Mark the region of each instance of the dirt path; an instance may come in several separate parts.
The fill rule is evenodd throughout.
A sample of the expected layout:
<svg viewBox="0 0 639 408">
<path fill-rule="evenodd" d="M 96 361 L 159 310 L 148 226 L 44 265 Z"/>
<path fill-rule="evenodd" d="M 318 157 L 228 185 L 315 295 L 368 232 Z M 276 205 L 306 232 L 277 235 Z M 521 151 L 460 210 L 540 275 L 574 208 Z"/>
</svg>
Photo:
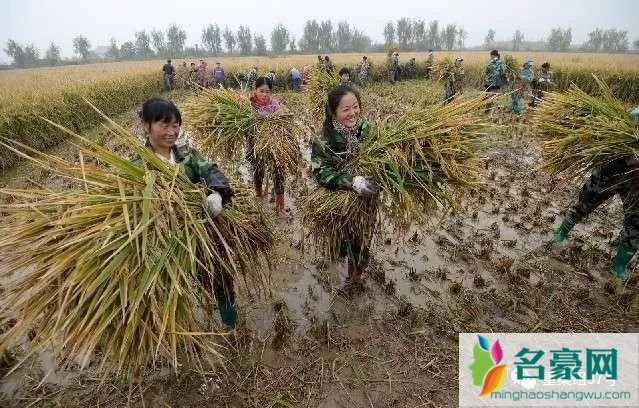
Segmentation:
<svg viewBox="0 0 639 408">
<path fill-rule="evenodd" d="M 110 383 L 97 390 L 97 381 L 89 373 L 53 373 L 40 388 L 35 388 L 45 369 L 42 355 L 20 378 L 10 377 L 1 384 L 6 406 L 122 406 L 129 400 L 133 406 L 326 407 L 420 407 L 457 405 L 457 340 L 459 332 L 636 332 L 639 328 L 639 272 L 636 267 L 632 278 L 625 288 L 615 289 L 610 283 L 609 261 L 621 224 L 621 205 L 615 198 L 572 231 L 568 245 L 552 245 L 552 231 L 577 192 L 578 183 L 550 179 L 536 169 L 538 157 L 526 134 L 528 126 L 510 121 L 500 134 L 494 135 L 486 152 L 486 190 L 469 198 L 459 213 L 433 221 L 432 225 L 414 227 L 404 238 L 387 231 L 373 243 L 373 261 L 367 273 L 367 292 L 350 300 L 336 294 L 345 265 L 327 265 L 312 251 L 298 221 L 294 198 L 307 188 L 307 179 L 290 184 L 286 199 L 290 210 L 278 221 L 287 236 L 278 253 L 281 261 L 273 274 L 272 299 L 240 299 L 241 321 L 237 332 L 228 337 L 228 371 L 200 374 L 188 371 L 176 377 L 165 370 L 150 374 L 144 386 L 131 391 Z M 380 94 L 388 95 L 389 90 L 381 86 L 375 95 L 366 96 L 373 117 L 387 116 L 409 99 L 379 106 Z M 302 104 L 302 94 L 283 95 L 288 106 Z M 417 82 L 403 85 L 399 93 L 425 85 Z"/>
</svg>

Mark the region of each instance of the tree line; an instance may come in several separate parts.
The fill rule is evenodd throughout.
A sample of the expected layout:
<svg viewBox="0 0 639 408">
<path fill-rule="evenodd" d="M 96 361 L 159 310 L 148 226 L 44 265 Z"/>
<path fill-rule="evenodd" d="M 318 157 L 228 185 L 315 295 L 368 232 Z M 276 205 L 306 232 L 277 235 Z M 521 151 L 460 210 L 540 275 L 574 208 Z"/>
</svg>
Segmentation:
<svg viewBox="0 0 639 408">
<path fill-rule="evenodd" d="M 13 59 L 12 66 L 20 68 L 39 66 L 54 66 L 63 63 L 85 63 L 90 61 L 109 60 L 113 61 L 137 59 L 195 57 L 222 55 L 255 55 L 260 56 L 302 53 L 307 54 L 323 53 L 383 51 L 394 45 L 405 51 L 445 50 L 464 49 L 468 33 L 464 28 L 455 24 L 441 24 L 437 19 L 427 22 L 423 19 L 400 18 L 396 21 L 388 21 L 383 28 L 384 43 L 376 44 L 361 30 L 344 20 L 335 24 L 330 20 L 307 20 L 304 26 L 302 36 L 297 40 L 283 23 L 275 25 L 268 38 L 260 33 L 254 33 L 248 25 L 241 25 L 235 30 L 215 24 L 203 26 L 200 38 L 202 44 L 186 45 L 187 33 L 180 25 L 173 24 L 164 29 L 143 30 L 134 33 L 134 38 L 119 44 L 112 37 L 103 55 L 96 55 L 88 39 L 81 34 L 73 38 L 73 49 L 77 59 L 62 61 L 60 47 L 54 43 L 50 44 L 43 56 L 33 44 L 21 44 L 10 38 L 7 42 L 3 51 Z M 579 50 L 595 52 L 626 52 L 630 47 L 627 30 L 597 28 L 588 34 L 588 39 Z M 552 28 L 539 50 L 569 51 L 572 44 L 572 29 Z M 525 43 L 523 34 L 518 28 L 513 35 L 512 42 L 506 44 L 512 51 L 519 51 Z M 495 41 L 496 30 L 490 28 L 486 34 L 482 47 L 488 49 L 505 43 Z M 639 40 L 635 40 L 632 47 L 639 49 Z"/>
</svg>

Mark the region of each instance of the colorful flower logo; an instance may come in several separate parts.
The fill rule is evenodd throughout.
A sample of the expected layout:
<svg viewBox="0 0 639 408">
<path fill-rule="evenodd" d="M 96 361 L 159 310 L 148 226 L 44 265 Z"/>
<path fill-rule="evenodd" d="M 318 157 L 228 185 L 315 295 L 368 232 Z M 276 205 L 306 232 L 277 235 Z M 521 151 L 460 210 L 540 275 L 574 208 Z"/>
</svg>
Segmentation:
<svg viewBox="0 0 639 408">
<path fill-rule="evenodd" d="M 482 388 L 479 395 L 482 396 L 490 395 L 491 393 L 496 391 L 503 385 L 506 373 L 506 364 L 499 365 L 503 358 L 503 353 L 498 339 L 491 348 L 488 341 L 484 336 L 478 335 L 478 342 L 473 349 L 473 362 L 469 367 L 471 371 L 474 385 Z"/>
</svg>

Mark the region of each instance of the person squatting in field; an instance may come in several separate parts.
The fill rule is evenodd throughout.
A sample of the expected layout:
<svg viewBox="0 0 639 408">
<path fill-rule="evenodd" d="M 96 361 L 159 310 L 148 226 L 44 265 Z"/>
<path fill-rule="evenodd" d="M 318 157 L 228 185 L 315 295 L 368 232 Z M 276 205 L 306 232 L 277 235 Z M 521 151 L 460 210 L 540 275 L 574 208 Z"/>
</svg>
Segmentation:
<svg viewBox="0 0 639 408">
<path fill-rule="evenodd" d="M 140 117 L 147 136 L 146 146 L 154 152 L 160 158 L 173 165 L 179 166 L 193 183 L 204 184 L 207 188 L 209 193 L 205 201 L 205 208 L 214 219 L 222 212 L 224 207 L 231 204 L 233 192 L 227 179 L 216 163 L 206 158 L 198 151 L 183 141 L 178 141 L 182 120 L 180 111 L 172 102 L 159 98 L 151 98 L 144 103 L 140 112 Z M 199 272 L 203 285 L 214 293 L 222 322 L 229 327 L 236 327 L 237 315 L 233 277 L 219 268 L 212 283 L 208 281 L 208 274 Z M 142 159 L 136 157 L 135 162 L 141 163 Z"/>
<path fill-rule="evenodd" d="M 258 114 L 264 116 L 270 115 L 283 109 L 281 105 L 272 95 L 273 84 L 267 77 L 260 77 L 255 80 L 255 85 L 250 97 L 251 104 Z M 246 158 L 253 167 L 253 179 L 256 196 L 263 197 L 263 184 L 265 169 L 265 164 L 261 156 L 255 154 L 254 147 L 254 135 L 250 132 L 247 136 L 246 150 L 247 150 Z M 275 201 L 275 209 L 279 212 L 284 209 L 285 178 L 282 170 L 276 168 L 273 173 L 272 177 L 274 185 Z"/>
<path fill-rule="evenodd" d="M 311 165 L 315 178 L 320 185 L 330 190 L 352 190 L 361 196 L 376 197 L 379 192 L 379 187 L 370 178 L 360 175 L 352 175 L 344 170 L 344 166 L 351 160 L 359 154 L 360 143 L 368 137 L 372 127 L 371 123 L 363 119 L 361 115 L 361 102 L 359 93 L 351 87 L 345 86 L 340 86 L 329 92 L 322 132 L 311 140 Z M 348 269 L 347 287 L 362 287 L 362 273 L 369 263 L 369 252 L 370 242 L 365 242 L 364 237 L 354 236 L 344 236 L 340 248 L 340 257 L 347 257 Z"/>
<path fill-rule="evenodd" d="M 621 279 L 627 279 L 629 274 L 628 265 L 639 248 L 639 158 L 636 154 L 619 158 L 595 168 L 582 187 L 577 200 L 568 211 L 568 214 L 559 227 L 555 231 L 554 236 L 555 242 L 565 241 L 572 228 L 586 217 L 600 205 L 615 195 L 619 195 L 623 203 L 624 219 L 616 254 L 612 262 L 612 273 Z M 639 106 L 633 110 L 631 114 L 639 126 Z"/>
<path fill-rule="evenodd" d="M 518 76 L 515 79 L 514 90 L 511 94 L 511 109 L 513 113 L 520 115 L 524 112 L 526 104 L 525 101 L 530 93 L 532 84 L 534 80 L 533 61 L 527 60 L 523 65 Z"/>
</svg>

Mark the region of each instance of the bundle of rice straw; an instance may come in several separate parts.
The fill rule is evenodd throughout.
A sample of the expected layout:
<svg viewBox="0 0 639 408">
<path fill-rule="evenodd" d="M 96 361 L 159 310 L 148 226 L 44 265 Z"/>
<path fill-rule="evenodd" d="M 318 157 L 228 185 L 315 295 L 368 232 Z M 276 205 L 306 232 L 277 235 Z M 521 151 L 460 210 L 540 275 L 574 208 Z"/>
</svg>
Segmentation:
<svg viewBox="0 0 639 408">
<path fill-rule="evenodd" d="M 602 81 L 593 75 L 600 89 L 600 95 L 589 95 L 574 85 L 565 93 L 554 92 L 546 93 L 543 101 L 538 108 L 534 110 L 532 117 L 533 133 L 540 143 L 543 162 L 542 166 L 553 175 L 565 174 L 571 177 L 581 177 L 592 168 L 628 155 L 639 155 L 639 128 L 629 113 L 628 107 L 614 97 L 610 88 Z"/>
<path fill-rule="evenodd" d="M 312 116 L 315 122 L 323 122 L 325 115 L 325 109 L 327 97 L 329 92 L 340 84 L 340 80 L 334 73 L 329 73 L 325 70 L 315 65 L 310 73 L 307 89 L 307 95 Z"/>
<path fill-rule="evenodd" d="M 476 153 L 489 126 L 482 112 L 482 108 L 492 101 L 481 96 L 448 104 L 415 109 L 396 121 L 374 130 L 360 146 L 360 153 L 352 162 L 347 164 L 346 169 L 351 175 L 363 175 L 372 177 L 380 187 L 380 198 L 367 198 L 359 196 L 351 191 L 333 191 L 319 187 L 302 199 L 298 206 L 302 215 L 303 224 L 309 226 L 317 246 L 331 261 L 338 258 L 341 239 L 346 235 L 371 238 L 381 216 L 398 230 L 406 230 L 412 223 L 425 221 L 437 211 L 455 209 L 466 192 L 481 186 L 482 162 Z"/>
<path fill-rule="evenodd" d="M 223 361 L 209 328 L 211 321 L 211 295 L 200 281 L 212 282 L 222 270 L 260 289 L 268 278 L 261 267 L 268 261 L 276 237 L 274 223 L 252 199 L 251 192 L 234 185 L 235 195 L 232 205 L 213 221 L 204 209 L 205 189 L 190 182 L 180 167 L 167 164 L 124 129 L 110 122 L 111 134 L 127 148 L 139 155 L 147 165 L 137 164 L 65 129 L 79 141 L 80 163 L 69 162 L 5 139 L 2 144 L 16 153 L 70 181 L 75 188 L 64 190 L 41 188 L 0 191 L 12 203 L 0 205 L 5 218 L 0 228 L 0 249 L 4 259 L 3 277 L 8 279 L 0 308 L 0 315 L 17 321 L 1 338 L 0 350 L 6 349 L 31 331 L 33 335 L 24 360 L 42 348 L 51 346 L 58 362 L 64 367 L 79 359 L 86 365 L 94 352 L 101 361 L 98 370 L 103 379 L 111 375 L 130 381 L 139 380 L 145 369 L 157 365 L 170 365 L 174 370 L 188 362 L 202 369 L 202 363 L 214 365 Z"/>
<path fill-rule="evenodd" d="M 277 112 L 266 116 L 258 115 L 253 108 L 247 96 L 232 90 L 214 89 L 203 89 L 201 93 L 185 104 L 183 108 L 188 129 L 192 132 L 198 146 L 206 155 L 213 156 L 230 163 L 237 163 L 241 160 L 243 148 L 247 135 L 251 134 L 254 138 L 254 154 L 259 156 L 268 168 L 279 168 L 286 174 L 297 174 L 302 158 L 299 145 L 299 138 L 301 131 L 292 114 Z"/>
</svg>

